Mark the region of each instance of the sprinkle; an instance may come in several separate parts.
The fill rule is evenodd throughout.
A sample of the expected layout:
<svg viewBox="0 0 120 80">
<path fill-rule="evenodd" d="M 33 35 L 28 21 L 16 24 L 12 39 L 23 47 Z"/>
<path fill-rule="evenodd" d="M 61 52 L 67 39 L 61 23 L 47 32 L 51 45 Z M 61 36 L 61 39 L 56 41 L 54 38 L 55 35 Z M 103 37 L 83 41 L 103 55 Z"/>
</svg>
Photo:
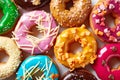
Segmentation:
<svg viewBox="0 0 120 80">
<path fill-rule="evenodd" d="M 101 6 L 100 4 L 100 9 L 103 10 L 105 10 L 106 9 L 103 3 Z"/>
<path fill-rule="evenodd" d="M 98 33 L 101 37 L 104 33 L 102 31 L 98 31 Z"/>
<path fill-rule="evenodd" d="M 113 4 L 109 4 L 109 9 L 114 9 L 115 7 Z"/>
<path fill-rule="evenodd" d="M 119 31 L 115 34 L 118 36 L 120 36 L 120 31 Z"/>
<path fill-rule="evenodd" d="M 92 18 L 93 16 L 93 18 L 96 17 L 96 14 L 93 14 Z"/>
<path fill-rule="evenodd" d="M 104 32 L 105 33 L 110 32 L 107 27 L 106 29 L 105 27 Z"/>
<path fill-rule="evenodd" d="M 116 50 L 118 49 L 114 46 L 113 45 L 110 49 L 114 52 L 118 51 Z"/>
<path fill-rule="evenodd" d="M 101 48 L 100 54 L 97 56 L 100 57 L 107 51 L 107 48 L 105 46 L 102 50 Z"/>
<path fill-rule="evenodd" d="M 100 25 L 102 26 L 105 26 L 105 23 L 103 22 L 102 21 Z"/>
<path fill-rule="evenodd" d="M 102 60 L 102 65 L 105 66 L 106 62 L 105 60 Z"/>
<path fill-rule="evenodd" d="M 111 74 L 107 77 L 111 80 L 114 80 L 114 76 Z"/>
<path fill-rule="evenodd" d="M 95 29 L 95 34 L 98 34 L 98 29 Z"/>
<path fill-rule="evenodd" d="M 100 23 L 100 19 L 96 19 L 95 21 L 98 25 Z"/>
<path fill-rule="evenodd" d="M 100 11 L 102 10 L 98 8 L 97 11 L 98 9 L 98 13 L 102 12 Z"/>
</svg>

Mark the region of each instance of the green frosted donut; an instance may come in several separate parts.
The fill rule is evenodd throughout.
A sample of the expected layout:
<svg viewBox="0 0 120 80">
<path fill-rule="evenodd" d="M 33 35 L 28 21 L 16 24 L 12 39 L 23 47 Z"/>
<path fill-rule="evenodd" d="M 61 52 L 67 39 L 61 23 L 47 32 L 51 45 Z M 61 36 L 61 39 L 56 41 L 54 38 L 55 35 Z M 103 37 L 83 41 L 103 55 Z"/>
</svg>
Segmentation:
<svg viewBox="0 0 120 80">
<path fill-rule="evenodd" d="M 14 3 L 10 0 L 0 0 L 0 9 L 2 10 L 3 14 L 3 16 L 0 21 L 0 34 L 3 34 L 7 32 L 12 29 L 19 15 L 17 8 Z"/>
</svg>

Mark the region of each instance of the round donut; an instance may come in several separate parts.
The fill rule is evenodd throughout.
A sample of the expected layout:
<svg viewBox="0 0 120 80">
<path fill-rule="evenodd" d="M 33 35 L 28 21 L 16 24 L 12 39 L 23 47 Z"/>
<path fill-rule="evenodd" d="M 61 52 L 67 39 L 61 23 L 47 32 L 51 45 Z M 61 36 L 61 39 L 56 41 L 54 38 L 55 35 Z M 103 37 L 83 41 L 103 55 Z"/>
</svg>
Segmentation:
<svg viewBox="0 0 120 80">
<path fill-rule="evenodd" d="M 11 30 L 14 26 L 15 23 L 19 16 L 19 14 L 17 8 L 14 3 L 10 0 L 0 0 L 0 7 L 4 15 L 2 17 L 0 21 L 0 34 L 2 34 L 6 33 Z M 3 5 L 4 5 L 4 6 L 3 7 Z"/>
<path fill-rule="evenodd" d="M 100 0 L 94 7 L 91 13 L 90 18 L 90 24 L 94 32 L 100 39 L 101 40 L 107 42 L 120 42 L 120 8 L 119 10 L 120 5 L 120 1 L 118 0 Z M 106 18 L 105 17 L 106 15 L 110 15 L 108 14 L 112 14 L 112 15 L 115 19 L 115 26 L 111 28 L 112 27 L 107 26 L 109 25 L 105 23 Z"/>
<path fill-rule="evenodd" d="M 59 26 L 57 26 L 54 20 L 51 15 L 43 11 L 31 11 L 23 14 L 18 22 L 16 27 L 13 33 L 14 36 L 13 37 L 18 45 L 20 49 L 21 49 L 26 52 L 33 54 L 37 54 L 42 53 L 49 50 L 53 44 L 54 41 L 57 35 L 59 30 Z M 35 34 L 34 33 L 30 31 L 34 26 L 42 36 L 43 37 L 37 36 L 37 37 L 31 34 Z"/>
<path fill-rule="evenodd" d="M 59 62 L 67 67 L 68 67 L 72 70 L 74 70 L 76 68 L 83 67 L 88 64 L 90 63 L 93 64 L 95 59 L 96 59 L 97 55 L 96 57 L 97 44 L 96 41 L 91 32 L 86 29 L 85 30 L 85 25 L 83 25 L 79 28 L 70 28 L 63 31 L 57 38 L 54 48 L 54 52 L 56 57 Z M 75 43 L 73 42 L 78 42 L 81 46 L 82 47 L 82 51 L 75 53 L 75 54 L 71 52 L 70 52 L 69 48 L 70 50 L 69 45 L 70 47 L 72 43 Z"/>
<path fill-rule="evenodd" d="M 120 78 L 120 74 L 119 76 L 120 72 L 120 69 L 119 68 L 117 69 L 112 69 L 109 65 L 109 63 L 111 59 L 116 57 L 117 59 L 117 57 L 120 58 L 120 45 L 119 47 L 120 44 L 118 43 L 111 43 L 113 44 L 108 44 L 101 49 L 99 50 L 98 54 L 98 58 L 96 59 L 94 65 L 93 63 L 93 67 L 97 74 L 101 80 L 119 80 Z"/>
<path fill-rule="evenodd" d="M 8 62 L 0 62 L 0 79 L 4 79 L 10 76 L 15 72 L 19 65 L 21 61 L 20 58 L 21 60 L 20 56 L 21 52 L 13 40 L 9 38 L 5 37 L 0 37 L 0 52 L 3 52 L 4 51 L 9 57 L 7 61 Z"/>
<path fill-rule="evenodd" d="M 33 9 L 37 9 L 42 7 L 51 1 L 49 0 L 14 0 L 15 3 L 24 9 L 32 10 Z"/>
<path fill-rule="evenodd" d="M 75 69 L 75 70 L 70 72 L 69 70 L 66 74 L 65 72 L 65 74 L 62 78 L 61 80 L 97 80 L 95 76 L 91 74 L 88 70 L 80 68 L 81 69 Z"/>
<path fill-rule="evenodd" d="M 24 60 L 20 66 L 20 68 L 18 70 L 16 76 L 18 77 L 15 79 L 20 80 L 58 80 L 59 76 L 59 74 L 58 70 L 56 66 L 53 62 L 51 58 L 47 56 L 43 55 L 38 55 L 40 56 L 32 56 L 28 57 L 25 61 Z"/>
<path fill-rule="evenodd" d="M 72 1 L 70 0 L 51 0 L 50 5 L 50 10 L 52 14 L 59 24 L 63 27 L 74 27 L 79 26 L 84 22 L 88 15 L 91 10 L 91 0 L 72 0 L 73 1 L 73 7 L 69 8 L 71 9 L 69 10 L 66 9 L 66 4 L 70 1 Z"/>
</svg>

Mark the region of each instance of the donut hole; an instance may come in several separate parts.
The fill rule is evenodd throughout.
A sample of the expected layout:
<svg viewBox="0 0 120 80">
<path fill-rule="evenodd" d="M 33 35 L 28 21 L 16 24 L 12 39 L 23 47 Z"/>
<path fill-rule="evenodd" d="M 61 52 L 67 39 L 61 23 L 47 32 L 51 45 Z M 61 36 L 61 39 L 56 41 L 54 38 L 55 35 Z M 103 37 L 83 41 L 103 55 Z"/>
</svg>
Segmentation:
<svg viewBox="0 0 120 80">
<path fill-rule="evenodd" d="M 38 72 L 37 72 L 32 76 L 33 80 L 37 80 L 36 79 L 37 76 L 38 78 L 43 75 L 43 72 L 39 70 Z M 36 69 L 37 71 L 37 68 Z"/>
<path fill-rule="evenodd" d="M 9 57 L 7 53 L 4 49 L 0 49 L 0 63 L 6 63 L 8 61 L 8 57 Z"/>
<path fill-rule="evenodd" d="M 114 22 L 115 18 L 111 15 L 113 14 L 109 14 L 105 16 L 105 25 L 106 23 L 108 27 L 113 28 L 115 25 L 115 20 Z"/>
<path fill-rule="evenodd" d="M 73 7 L 73 1 L 71 0 L 67 2 L 66 3 L 66 8 L 64 9 L 69 10 L 70 10 L 71 7 Z"/>
<path fill-rule="evenodd" d="M 115 70 L 120 69 L 120 57 L 114 57 L 110 58 L 110 60 L 108 61 L 108 65 L 110 69 L 111 70 Z"/>
<path fill-rule="evenodd" d="M 76 42 L 72 42 L 74 43 L 70 43 L 69 46 L 70 48 L 68 50 L 69 53 L 71 53 L 75 54 L 82 51 L 82 47 L 81 47 L 80 43 Z"/>
<path fill-rule="evenodd" d="M 3 14 L 2 10 L 0 10 L 0 20 L 2 18 Z"/>
<path fill-rule="evenodd" d="M 36 25 L 34 26 L 30 29 L 30 33 L 29 34 L 35 37 L 40 38 L 44 36 L 43 32 L 41 32 L 37 29 L 39 28 L 36 28 Z"/>
</svg>

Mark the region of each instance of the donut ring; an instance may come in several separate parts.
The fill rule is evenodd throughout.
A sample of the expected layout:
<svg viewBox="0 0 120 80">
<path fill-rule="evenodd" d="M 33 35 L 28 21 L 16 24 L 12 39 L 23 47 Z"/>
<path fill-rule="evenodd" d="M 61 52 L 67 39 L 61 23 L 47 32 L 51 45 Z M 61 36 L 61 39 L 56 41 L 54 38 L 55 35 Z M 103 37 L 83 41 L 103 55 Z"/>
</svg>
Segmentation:
<svg viewBox="0 0 120 80">
<path fill-rule="evenodd" d="M 48 50 L 52 47 L 54 41 L 57 35 L 59 30 L 59 26 L 57 26 L 54 20 L 51 15 L 43 11 L 30 11 L 32 12 L 28 12 L 23 14 L 18 22 L 18 23 L 13 33 L 13 34 L 15 38 L 14 38 L 20 49 L 21 49 L 26 52 L 33 54 L 37 54 L 42 53 Z M 34 33 L 30 32 L 31 27 L 32 28 L 35 27 L 38 29 L 38 30 L 41 35 L 43 32 L 43 36 L 39 38 L 40 37 L 36 37 L 32 35 Z"/>
<path fill-rule="evenodd" d="M 120 44 L 118 43 L 113 43 L 115 44 L 111 43 L 113 44 L 108 44 L 101 49 L 100 50 L 98 53 L 98 58 L 96 59 L 94 65 L 93 63 L 93 67 L 97 74 L 101 79 L 102 80 L 119 80 L 120 78 L 120 74 L 119 76 L 120 72 L 120 68 L 116 69 L 111 69 L 109 65 L 109 61 L 114 57 L 116 57 L 120 58 L 120 45 L 119 47 Z"/>
<path fill-rule="evenodd" d="M 83 67 L 88 64 L 90 63 L 92 64 L 96 58 L 97 44 L 95 39 L 91 33 L 86 29 L 85 30 L 85 25 L 83 25 L 79 28 L 70 28 L 63 31 L 57 38 L 54 48 L 54 52 L 56 57 L 59 62 L 67 67 L 68 67 L 72 70 L 76 68 Z M 69 53 L 69 48 L 70 44 L 75 43 L 73 42 L 77 42 L 81 44 L 82 50 L 81 52 L 78 52 L 74 54 L 70 52 Z"/>
<path fill-rule="evenodd" d="M 82 69 L 75 69 L 75 70 L 70 72 L 69 70 L 66 74 L 65 72 L 65 74 L 62 78 L 61 80 L 97 80 L 95 76 L 91 74 L 88 70 L 84 69 L 80 68 Z"/>
<path fill-rule="evenodd" d="M 58 70 L 56 66 L 53 62 L 51 58 L 47 56 L 43 55 L 38 55 L 40 56 L 31 56 L 29 57 L 24 61 L 23 62 L 20 66 L 20 68 L 18 70 L 16 76 L 17 74 L 17 80 L 58 80 L 59 74 Z"/>
<path fill-rule="evenodd" d="M 65 9 L 66 7 L 66 5 L 64 5 L 70 1 L 71 0 L 51 0 L 50 6 L 50 10 L 52 14 L 59 24 L 63 27 L 74 27 L 79 26 L 84 22 L 88 15 L 91 9 L 91 0 L 72 0 L 73 2 L 73 7 L 70 8 L 70 10 Z"/>
<path fill-rule="evenodd" d="M 90 18 L 90 24 L 94 32 L 100 39 L 101 40 L 107 42 L 120 42 L 120 8 L 119 10 L 120 5 L 120 1 L 118 0 L 102 0 L 96 5 L 95 5 L 91 13 Z M 114 15 L 112 16 L 115 17 L 115 26 L 114 28 L 110 28 L 106 23 L 105 25 L 105 15 L 109 15 L 110 14 Z"/>
<path fill-rule="evenodd" d="M 14 0 L 16 4 L 23 8 L 24 9 L 28 9 L 28 10 L 40 8 L 44 6 L 46 4 L 50 2 L 50 0 Z"/>
<path fill-rule="evenodd" d="M 3 11 L 3 15 L 4 14 L 0 21 L 0 34 L 3 34 L 8 32 L 9 31 L 13 28 L 15 23 L 18 18 L 19 14 L 17 8 L 14 3 L 10 0 L 0 0 L 0 7 Z M 3 5 L 4 5 L 4 6 L 3 7 Z"/>
<path fill-rule="evenodd" d="M 7 52 L 5 53 L 9 55 L 9 58 L 7 62 L 6 63 L 2 63 L 1 61 L 0 66 L 0 79 L 4 79 L 10 76 L 15 72 L 19 65 L 21 61 L 20 60 L 20 55 L 21 51 L 20 51 L 15 43 L 12 39 L 5 37 L 0 37 L 0 52 L 3 51 Z"/>
</svg>

